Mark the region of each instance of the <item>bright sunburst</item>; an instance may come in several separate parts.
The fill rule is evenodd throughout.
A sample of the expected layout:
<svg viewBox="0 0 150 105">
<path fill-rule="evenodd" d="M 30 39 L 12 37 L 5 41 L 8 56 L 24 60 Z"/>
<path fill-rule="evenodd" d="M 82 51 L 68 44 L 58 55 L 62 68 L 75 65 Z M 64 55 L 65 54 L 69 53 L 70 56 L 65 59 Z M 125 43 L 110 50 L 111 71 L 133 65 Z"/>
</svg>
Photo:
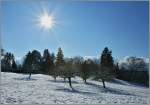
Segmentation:
<svg viewBox="0 0 150 105">
<path fill-rule="evenodd" d="M 45 13 L 40 15 L 39 17 L 38 15 L 38 24 L 41 28 L 45 30 L 49 30 L 53 28 L 55 24 L 55 21 L 53 16 L 48 14 L 46 11 Z"/>
<path fill-rule="evenodd" d="M 51 29 L 53 27 L 54 23 L 53 17 L 48 15 L 49 14 L 46 14 L 40 17 L 40 23 L 41 27 L 43 27 L 45 29 Z"/>
</svg>

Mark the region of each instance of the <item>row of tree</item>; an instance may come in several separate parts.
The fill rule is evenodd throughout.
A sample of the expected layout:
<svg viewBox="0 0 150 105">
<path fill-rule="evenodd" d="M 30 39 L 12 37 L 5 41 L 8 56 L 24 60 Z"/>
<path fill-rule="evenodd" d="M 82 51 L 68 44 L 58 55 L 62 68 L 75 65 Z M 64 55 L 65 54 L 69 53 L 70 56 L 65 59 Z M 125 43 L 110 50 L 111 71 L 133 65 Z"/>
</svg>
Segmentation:
<svg viewBox="0 0 150 105">
<path fill-rule="evenodd" d="M 2 69 L 17 69 L 17 64 L 16 64 L 14 55 L 12 53 L 6 52 L 4 55 L 4 51 L 5 50 L 1 49 L 1 63 Z"/>
<path fill-rule="evenodd" d="M 112 51 L 110 51 L 106 46 L 100 55 L 99 60 L 95 59 L 84 59 L 83 57 L 77 56 L 79 57 L 69 58 L 65 58 L 63 52 L 61 48 L 58 48 L 58 51 L 56 55 L 54 53 L 50 53 L 48 49 L 44 49 L 43 55 L 41 55 L 39 51 L 35 50 L 31 51 L 28 52 L 24 58 L 23 63 L 20 65 L 16 64 L 14 55 L 11 53 L 5 53 L 1 48 L 1 59 L 2 71 L 8 71 L 22 73 L 28 73 L 29 75 L 29 79 L 31 78 L 31 74 L 34 73 L 40 73 L 48 75 L 50 75 L 54 78 L 54 82 L 58 76 L 64 78 L 64 81 L 66 81 L 66 77 L 68 79 L 70 87 L 72 87 L 71 80 L 71 78 L 76 76 L 80 76 L 86 84 L 88 78 L 91 78 L 102 81 L 104 89 L 105 87 L 105 81 L 116 77 L 120 79 L 129 78 L 130 82 L 135 76 L 135 72 L 132 72 L 134 71 L 145 68 L 143 60 L 140 59 L 135 57 L 131 57 L 127 59 L 127 68 L 124 67 L 126 63 L 117 64 L 119 63 L 114 63 L 114 60 L 112 56 Z M 126 75 L 126 71 L 131 71 L 127 73 L 129 74 L 124 76 L 125 73 Z M 146 76 L 146 81 L 148 81 L 147 77 Z M 127 69 L 128 69 L 130 70 L 126 70 Z M 145 73 L 144 76 L 145 78 Z M 127 80 L 129 79 L 124 79 Z"/>
<path fill-rule="evenodd" d="M 29 79 L 31 78 L 31 74 L 34 73 L 41 73 L 53 76 L 55 81 L 58 76 L 59 76 L 65 79 L 63 80 L 65 81 L 67 77 L 69 82 L 70 87 L 72 87 L 71 82 L 71 78 L 76 76 L 80 76 L 84 81 L 86 84 L 87 79 L 91 77 L 92 77 L 98 80 L 102 80 L 104 88 L 105 88 L 105 80 L 111 79 L 111 78 L 115 77 L 116 70 L 117 66 L 114 63 L 113 57 L 112 56 L 112 52 L 106 47 L 105 47 L 99 59 L 100 59 L 100 62 L 97 62 L 91 59 L 86 59 L 85 61 L 82 57 L 68 58 L 64 58 L 64 56 L 63 52 L 61 48 L 58 48 L 58 53 L 57 51 L 56 58 L 54 53 L 50 53 L 48 49 L 45 49 L 42 57 L 40 53 L 40 52 L 36 50 L 34 50 L 31 52 L 29 51 L 25 57 L 22 65 L 17 65 L 15 61 L 14 55 L 12 53 L 8 53 L 4 54 L 2 50 L 1 53 L 2 57 L 1 61 L 2 65 L 2 70 L 6 71 L 6 69 L 9 71 L 15 71 L 23 73 L 29 73 Z"/>
<path fill-rule="evenodd" d="M 146 86 L 149 86 L 149 63 L 148 58 L 146 62 L 146 60 L 143 59 L 145 58 L 135 57 L 126 57 L 124 60 L 119 63 L 119 72 L 117 74 L 117 78 L 128 81 L 136 83 L 142 84 Z"/>
</svg>

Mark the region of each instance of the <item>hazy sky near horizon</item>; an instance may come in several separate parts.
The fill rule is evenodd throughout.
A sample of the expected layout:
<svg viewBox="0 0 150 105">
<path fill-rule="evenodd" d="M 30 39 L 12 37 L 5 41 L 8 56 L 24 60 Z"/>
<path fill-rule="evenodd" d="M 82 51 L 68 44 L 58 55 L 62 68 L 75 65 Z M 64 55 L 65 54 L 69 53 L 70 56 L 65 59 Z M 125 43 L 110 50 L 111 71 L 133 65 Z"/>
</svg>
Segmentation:
<svg viewBox="0 0 150 105">
<path fill-rule="evenodd" d="M 148 18 L 149 20 L 148 2 L 135 1 L 117 2 L 100 2 L 70 1 L 63 2 L 59 1 L 37 1 L 39 2 L 31 1 L 21 1 L 4 1 L 1 3 L 2 19 L 1 17 L 2 29 L 2 47 L 7 51 L 13 52 L 15 56 L 22 57 L 30 50 L 37 49 L 42 53 L 45 48 L 49 49 L 50 52 L 54 52 L 56 54 L 58 46 L 62 47 L 65 56 L 67 57 L 80 55 L 81 56 L 100 56 L 102 51 L 106 46 L 112 50 L 112 53 L 115 58 L 120 58 L 126 56 L 137 56 L 148 57 Z M 57 23 L 49 31 L 45 31 L 41 29 L 38 25 L 37 18 L 43 14 L 43 9 L 51 14 Z"/>
</svg>

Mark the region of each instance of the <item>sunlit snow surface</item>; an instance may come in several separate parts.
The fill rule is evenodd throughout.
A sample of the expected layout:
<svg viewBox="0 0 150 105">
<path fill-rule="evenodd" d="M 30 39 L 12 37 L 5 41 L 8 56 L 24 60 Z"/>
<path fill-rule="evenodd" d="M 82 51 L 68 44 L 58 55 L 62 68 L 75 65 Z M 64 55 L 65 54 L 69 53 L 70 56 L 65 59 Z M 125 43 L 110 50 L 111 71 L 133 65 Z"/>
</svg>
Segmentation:
<svg viewBox="0 0 150 105">
<path fill-rule="evenodd" d="M 54 82 L 53 78 L 49 76 L 40 74 L 35 74 L 31 76 L 31 80 L 28 80 L 28 75 L 12 73 L 6 73 L 2 72 L 1 75 L 1 87 L 0 91 L 1 97 L 1 104 L 96 104 L 100 103 L 104 104 L 111 103 L 123 104 L 121 103 L 134 104 L 149 104 L 149 88 L 141 87 L 133 85 L 130 84 L 124 81 L 119 80 L 115 80 L 118 82 L 108 83 L 107 81 L 106 85 L 107 89 L 103 89 L 102 84 L 103 83 L 99 82 L 91 80 L 87 80 L 88 84 L 84 84 L 82 80 L 78 77 L 73 78 L 72 80 L 72 84 L 74 89 L 70 89 L 68 82 L 65 83 L 62 78 L 57 78 L 57 82 Z"/>
</svg>

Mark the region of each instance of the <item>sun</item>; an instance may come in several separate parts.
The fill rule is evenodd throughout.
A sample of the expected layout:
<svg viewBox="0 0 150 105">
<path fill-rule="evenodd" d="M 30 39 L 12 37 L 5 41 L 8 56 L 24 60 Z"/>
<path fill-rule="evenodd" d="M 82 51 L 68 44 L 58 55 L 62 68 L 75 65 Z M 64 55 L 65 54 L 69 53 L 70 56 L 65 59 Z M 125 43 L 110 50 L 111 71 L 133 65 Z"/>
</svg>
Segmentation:
<svg viewBox="0 0 150 105">
<path fill-rule="evenodd" d="M 55 22 L 53 16 L 47 15 L 49 14 L 45 14 L 41 16 L 40 15 L 39 23 L 40 21 L 40 26 L 45 29 L 50 29 L 54 26 Z"/>
</svg>

